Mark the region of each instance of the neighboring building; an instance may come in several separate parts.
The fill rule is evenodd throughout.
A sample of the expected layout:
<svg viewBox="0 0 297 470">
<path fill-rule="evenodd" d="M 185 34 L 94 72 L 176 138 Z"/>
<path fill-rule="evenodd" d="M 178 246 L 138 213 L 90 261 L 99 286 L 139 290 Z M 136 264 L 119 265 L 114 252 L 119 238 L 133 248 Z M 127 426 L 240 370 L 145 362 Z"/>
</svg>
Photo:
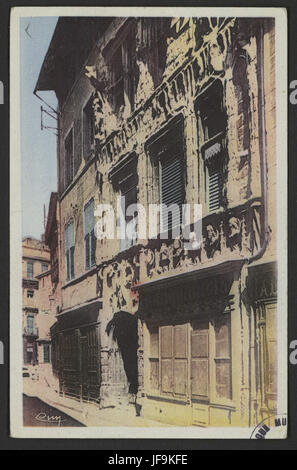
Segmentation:
<svg viewBox="0 0 297 470">
<path fill-rule="evenodd" d="M 39 340 L 43 348 L 46 348 L 50 346 L 52 369 L 55 376 L 58 376 L 59 368 L 57 361 L 55 344 L 51 343 L 50 331 L 56 320 L 56 315 L 60 312 L 61 298 L 61 286 L 59 262 L 61 257 L 60 250 L 60 213 L 58 196 L 57 192 L 52 192 L 50 198 L 45 235 L 45 240 L 50 251 L 50 257 L 51 269 L 40 279 L 44 283 L 45 289 L 48 289 L 49 294 L 48 298 L 50 315 L 47 322 L 43 320 L 43 336 L 39 335 Z"/>
<path fill-rule="evenodd" d="M 22 273 L 23 303 L 23 360 L 25 365 L 36 365 L 38 362 L 38 345 L 37 340 L 39 336 L 38 317 L 41 311 L 47 307 L 45 303 L 46 299 L 40 291 L 40 284 L 39 277 L 44 275 L 50 268 L 50 257 L 49 250 L 44 241 L 42 241 L 29 237 L 23 239 Z"/>
<path fill-rule="evenodd" d="M 52 330 L 56 369 L 62 394 L 84 400 L 94 400 L 105 406 L 127 402 L 130 394 L 137 395 L 144 416 L 177 425 L 253 425 L 275 412 L 277 399 L 276 328 L 276 250 L 275 195 L 276 179 L 275 131 L 275 32 L 273 19 L 191 18 L 70 18 L 60 18 L 43 64 L 35 91 L 55 90 L 58 100 L 58 193 L 60 212 L 59 278 L 61 282 L 61 309 Z M 130 238 L 97 240 L 94 234 L 95 221 L 94 210 L 99 204 L 111 204 L 116 213 L 118 195 L 126 196 L 126 207 L 138 201 L 147 211 L 150 204 L 177 204 L 168 218 L 162 209 L 156 238 L 135 234 L 140 227 L 140 215 L 133 211 L 126 214 L 124 222 L 133 234 Z M 186 237 L 181 234 L 179 209 L 183 203 L 202 204 L 202 240 L 195 240 L 192 224 Z M 164 240 L 158 235 L 167 229 L 170 235 Z M 178 235 L 169 237 L 175 227 Z M 185 250 L 185 238 L 190 240 Z"/>
</svg>

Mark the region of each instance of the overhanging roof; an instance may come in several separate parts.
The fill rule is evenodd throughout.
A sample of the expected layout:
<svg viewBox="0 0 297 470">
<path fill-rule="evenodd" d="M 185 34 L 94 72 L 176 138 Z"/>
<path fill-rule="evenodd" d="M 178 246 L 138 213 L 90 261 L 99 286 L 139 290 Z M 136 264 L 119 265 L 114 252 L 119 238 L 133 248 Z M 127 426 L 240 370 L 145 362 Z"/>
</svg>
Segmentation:
<svg viewBox="0 0 297 470">
<path fill-rule="evenodd" d="M 107 28 L 113 19 L 107 17 L 60 17 L 55 28 L 50 44 L 44 59 L 34 91 L 44 91 L 55 90 L 67 72 L 72 69 L 73 61 L 76 68 L 82 67 L 87 58 L 94 43 Z"/>
</svg>

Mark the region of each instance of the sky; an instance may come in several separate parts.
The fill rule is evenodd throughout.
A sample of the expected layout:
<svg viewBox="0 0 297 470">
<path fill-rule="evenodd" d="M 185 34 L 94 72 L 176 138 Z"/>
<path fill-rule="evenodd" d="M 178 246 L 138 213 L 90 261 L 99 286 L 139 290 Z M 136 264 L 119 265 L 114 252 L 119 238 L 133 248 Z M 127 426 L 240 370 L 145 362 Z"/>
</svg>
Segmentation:
<svg viewBox="0 0 297 470">
<path fill-rule="evenodd" d="M 41 67 L 57 22 L 57 17 L 28 17 L 20 19 L 20 63 L 21 111 L 20 115 L 21 123 L 21 154 L 22 176 L 22 237 L 31 236 L 39 239 L 44 231 L 44 222 L 43 207 L 45 203 L 47 212 L 51 192 L 57 190 L 57 156 L 55 131 L 49 130 L 41 130 L 41 106 L 46 107 L 33 93 Z M 51 92 L 37 92 L 41 97 L 55 109 L 57 105 L 55 93 Z M 44 116 L 45 125 L 56 127 L 56 120 Z"/>
</svg>

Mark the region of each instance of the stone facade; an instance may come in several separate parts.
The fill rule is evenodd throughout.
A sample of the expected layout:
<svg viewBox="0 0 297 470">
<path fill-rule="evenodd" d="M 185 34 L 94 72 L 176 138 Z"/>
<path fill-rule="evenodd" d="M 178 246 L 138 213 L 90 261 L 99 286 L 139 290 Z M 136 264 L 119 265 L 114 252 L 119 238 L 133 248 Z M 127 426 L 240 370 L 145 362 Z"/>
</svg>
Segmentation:
<svg viewBox="0 0 297 470">
<path fill-rule="evenodd" d="M 274 362 L 276 347 L 276 265 L 275 186 L 276 176 L 275 131 L 274 23 L 272 19 L 224 18 L 125 18 L 82 20 L 60 18 L 37 84 L 36 90 L 54 89 L 59 99 L 59 132 L 58 143 L 60 230 L 59 270 L 61 278 L 61 301 L 56 323 L 52 329 L 61 393 L 84 400 L 95 400 L 101 406 L 125 406 L 131 399 L 144 416 L 177 425 L 252 425 L 276 410 L 276 368 Z M 115 213 L 119 194 L 125 194 L 142 205 L 147 215 L 150 205 L 162 202 L 169 195 L 178 203 L 202 204 L 202 238 L 195 238 L 193 214 L 188 223 L 188 237 L 182 234 L 164 239 L 160 237 L 162 221 L 160 216 L 156 238 L 147 237 L 151 221 L 145 220 L 146 234 L 124 244 L 119 239 L 94 239 L 94 226 L 90 222 L 89 209 L 110 203 Z M 75 46 L 71 40 L 58 44 L 63 33 L 67 39 L 70 29 L 77 34 Z M 53 57 L 53 70 L 50 75 L 45 64 Z M 81 52 L 79 41 L 84 42 L 88 55 Z M 110 219 L 115 232 L 118 225 Z"/>
<path fill-rule="evenodd" d="M 49 297 L 49 286 L 43 287 L 44 281 L 40 282 L 40 278 L 44 279 L 50 269 L 50 257 L 49 250 L 44 241 L 37 240 L 30 237 L 23 239 L 23 249 L 22 268 L 23 278 L 22 282 L 23 292 L 23 338 L 24 364 L 29 365 L 34 365 L 38 364 L 39 358 L 43 363 L 43 351 L 38 346 L 40 318 L 49 313 L 50 308 Z M 45 334 L 43 326 L 40 331 L 43 336 Z M 49 336 L 49 325 L 46 332 Z M 51 340 L 48 336 L 47 341 Z"/>
</svg>

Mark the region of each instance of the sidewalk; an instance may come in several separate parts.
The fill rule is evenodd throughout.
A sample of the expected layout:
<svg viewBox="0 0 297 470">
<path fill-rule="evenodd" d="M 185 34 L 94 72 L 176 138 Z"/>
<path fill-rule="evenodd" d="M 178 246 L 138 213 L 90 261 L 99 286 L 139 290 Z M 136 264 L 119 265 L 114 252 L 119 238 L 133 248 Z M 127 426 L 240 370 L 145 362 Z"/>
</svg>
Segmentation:
<svg viewBox="0 0 297 470">
<path fill-rule="evenodd" d="M 170 427 L 170 425 L 151 420 L 146 419 L 140 416 L 136 417 L 135 409 L 133 405 L 129 405 L 122 408 L 111 408 L 99 409 L 98 405 L 91 403 L 82 403 L 73 399 L 62 397 L 54 390 L 45 384 L 38 381 L 34 381 L 30 378 L 23 378 L 23 390 L 24 394 L 30 397 L 36 397 L 50 405 L 67 414 L 87 427 L 93 426 L 98 427 L 102 426 L 117 427 L 121 426 L 136 427 Z"/>
</svg>

